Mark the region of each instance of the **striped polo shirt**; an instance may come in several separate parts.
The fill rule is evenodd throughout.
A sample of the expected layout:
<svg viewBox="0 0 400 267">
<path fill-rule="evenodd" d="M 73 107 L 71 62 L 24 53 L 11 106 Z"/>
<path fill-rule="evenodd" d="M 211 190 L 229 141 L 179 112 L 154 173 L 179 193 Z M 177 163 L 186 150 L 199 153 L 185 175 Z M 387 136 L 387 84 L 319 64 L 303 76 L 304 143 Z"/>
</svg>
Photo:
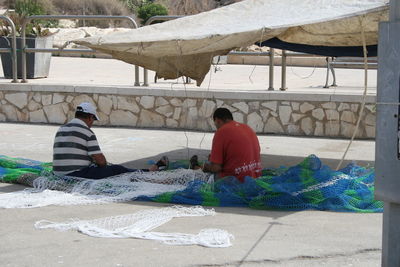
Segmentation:
<svg viewBox="0 0 400 267">
<path fill-rule="evenodd" d="M 93 131 L 80 119 L 75 118 L 61 127 L 56 134 L 53 149 L 53 172 L 58 175 L 65 175 L 71 172 L 76 171 L 88 166 L 92 163 L 91 155 L 102 153 L 98 144 L 97 139 Z"/>
</svg>

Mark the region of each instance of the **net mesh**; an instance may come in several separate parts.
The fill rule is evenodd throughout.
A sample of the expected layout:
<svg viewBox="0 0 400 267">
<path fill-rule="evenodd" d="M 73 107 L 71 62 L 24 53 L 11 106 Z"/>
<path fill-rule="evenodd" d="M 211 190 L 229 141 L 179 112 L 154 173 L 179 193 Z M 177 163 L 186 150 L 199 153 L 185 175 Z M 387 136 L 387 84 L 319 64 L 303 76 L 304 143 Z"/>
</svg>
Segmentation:
<svg viewBox="0 0 400 267">
<path fill-rule="evenodd" d="M 37 221 L 34 226 L 38 229 L 55 229 L 61 231 L 72 230 L 76 230 L 84 234 L 95 237 L 112 238 L 135 238 L 155 240 L 172 245 L 199 245 L 207 247 L 228 247 L 232 245 L 231 241 L 234 237 L 225 230 L 217 229 L 204 229 L 196 234 L 149 232 L 152 230 L 168 222 L 174 218 L 181 217 L 208 216 L 214 216 L 216 212 L 212 209 L 205 209 L 201 207 L 190 207 L 174 206 L 165 208 L 145 210 L 132 214 L 108 217 L 91 220 L 72 220 L 65 222 L 58 223 L 45 220 Z"/>
<path fill-rule="evenodd" d="M 383 212 L 383 203 L 374 199 L 374 169 L 350 164 L 337 172 L 322 164 L 318 157 L 311 155 L 295 166 L 275 169 L 264 169 L 261 178 L 255 179 L 246 176 L 244 184 L 240 182 L 234 177 L 229 177 L 213 182 L 210 176 L 200 171 L 195 171 L 181 168 L 187 168 L 188 162 L 182 161 L 169 164 L 174 168 L 178 169 L 161 172 L 147 172 L 129 173 L 102 180 L 92 180 L 70 177 L 60 177 L 52 175 L 51 168 L 48 164 L 22 159 L 9 158 L 4 156 L 0 157 L 0 181 L 19 183 L 26 185 L 33 186 L 36 190 L 2 194 L 0 200 L 0 207 L 29 207 L 49 205 L 49 201 L 33 201 L 29 203 L 29 195 L 36 199 L 44 198 L 50 193 L 45 190 L 55 190 L 60 191 L 59 195 L 60 199 L 53 202 L 60 206 L 64 197 L 64 205 L 101 203 L 134 200 L 134 199 L 170 203 L 209 206 L 246 206 L 259 209 L 298 210 L 312 209 L 321 210 L 362 212 Z M 19 200 L 23 198 L 27 200 L 23 203 Z M 69 193 L 67 201 L 65 193 Z"/>
</svg>

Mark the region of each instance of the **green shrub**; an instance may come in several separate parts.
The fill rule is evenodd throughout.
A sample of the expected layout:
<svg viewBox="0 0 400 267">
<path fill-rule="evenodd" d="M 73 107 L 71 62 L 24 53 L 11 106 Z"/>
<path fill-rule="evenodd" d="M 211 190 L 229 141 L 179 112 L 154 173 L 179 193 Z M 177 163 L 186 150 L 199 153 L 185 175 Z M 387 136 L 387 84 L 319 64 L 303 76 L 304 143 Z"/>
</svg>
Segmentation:
<svg viewBox="0 0 400 267">
<path fill-rule="evenodd" d="M 138 8 L 138 16 L 141 20 L 142 24 L 145 24 L 147 20 L 151 17 L 159 15 L 168 15 L 168 10 L 163 6 L 159 4 L 149 3 Z"/>
</svg>

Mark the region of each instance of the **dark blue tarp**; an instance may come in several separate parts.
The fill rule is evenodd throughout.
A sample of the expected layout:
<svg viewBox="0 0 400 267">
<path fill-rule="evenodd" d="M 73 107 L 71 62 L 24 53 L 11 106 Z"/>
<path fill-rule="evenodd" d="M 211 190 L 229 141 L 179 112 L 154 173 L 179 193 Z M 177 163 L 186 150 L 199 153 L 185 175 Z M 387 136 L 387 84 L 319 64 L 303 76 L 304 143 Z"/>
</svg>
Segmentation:
<svg viewBox="0 0 400 267">
<path fill-rule="evenodd" d="M 261 46 L 266 46 L 279 49 L 305 53 L 324 56 L 335 57 L 363 57 L 363 46 L 350 46 L 346 47 L 340 46 L 319 46 L 299 44 L 293 43 L 285 42 L 277 38 L 272 38 L 261 43 Z M 367 56 L 370 57 L 377 57 L 377 45 L 368 45 L 367 48 L 368 53 Z"/>
</svg>

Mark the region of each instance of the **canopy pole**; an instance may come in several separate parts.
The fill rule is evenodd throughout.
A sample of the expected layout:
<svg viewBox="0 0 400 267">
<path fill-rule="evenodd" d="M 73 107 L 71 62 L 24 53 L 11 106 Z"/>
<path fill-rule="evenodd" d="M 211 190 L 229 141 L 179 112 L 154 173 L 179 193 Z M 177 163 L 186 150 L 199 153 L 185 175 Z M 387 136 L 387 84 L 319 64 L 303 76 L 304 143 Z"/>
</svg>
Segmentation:
<svg viewBox="0 0 400 267">
<path fill-rule="evenodd" d="M 269 61 L 269 86 L 268 90 L 274 90 L 274 57 L 274 48 L 270 48 Z"/>
</svg>

